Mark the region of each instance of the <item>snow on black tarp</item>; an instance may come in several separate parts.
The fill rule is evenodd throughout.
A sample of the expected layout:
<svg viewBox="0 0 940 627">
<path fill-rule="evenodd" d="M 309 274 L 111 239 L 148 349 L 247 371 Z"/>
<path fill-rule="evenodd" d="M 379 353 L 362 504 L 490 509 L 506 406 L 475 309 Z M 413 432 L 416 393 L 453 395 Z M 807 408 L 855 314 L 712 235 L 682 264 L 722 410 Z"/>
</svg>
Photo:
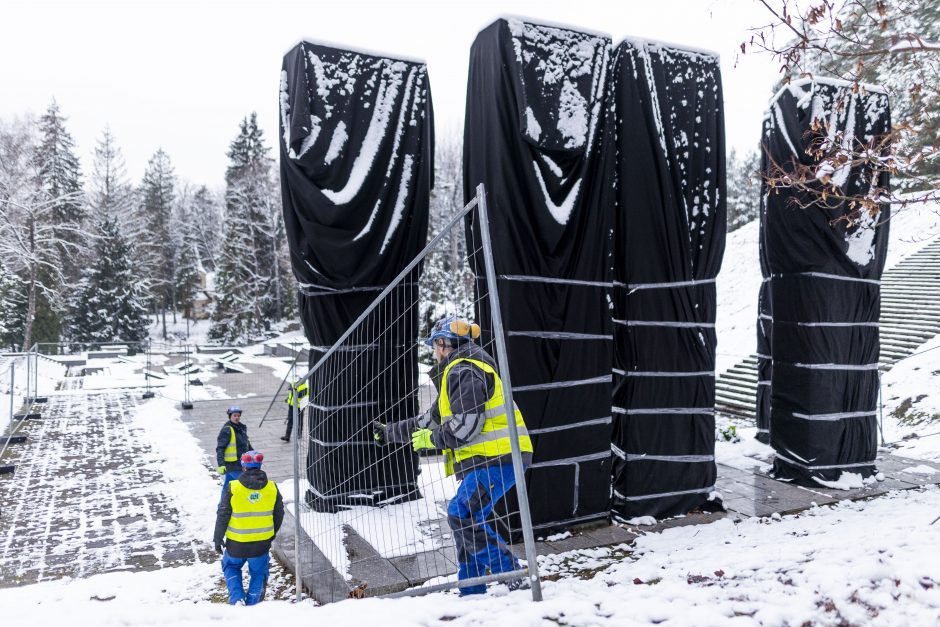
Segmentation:
<svg viewBox="0 0 940 627">
<path fill-rule="evenodd" d="M 756 438 L 764 444 L 770 444 L 770 409 L 772 374 L 773 363 L 771 342 L 773 327 L 773 313 L 769 263 L 766 242 L 766 216 L 769 186 L 766 180 L 763 176 L 761 180 L 759 214 L 759 261 L 762 279 L 758 295 L 757 346 L 757 384 L 755 412 L 757 431 Z M 761 172 L 768 172 L 768 156 L 765 150 L 761 150 Z M 762 137 L 768 133 L 769 119 L 765 118 L 763 122 Z"/>
<path fill-rule="evenodd" d="M 724 132 L 722 90 L 717 56 L 660 44 L 624 41 L 616 50 L 613 63 L 612 90 L 616 110 L 617 194 L 614 242 L 614 414 L 612 514 L 624 518 L 683 514 L 706 503 L 715 485 L 714 432 L 716 278 L 724 252 L 726 225 Z"/>
<path fill-rule="evenodd" d="M 534 525 L 546 528 L 608 515 L 609 479 L 611 329 L 608 303 L 610 210 L 601 200 L 602 186 L 610 187 L 613 172 L 599 147 L 604 115 L 605 84 L 611 43 L 608 37 L 502 18 L 479 33 L 471 49 L 464 143 L 465 200 L 471 200 L 479 183 L 485 183 L 514 396 L 523 413 L 534 444 L 534 462 L 527 475 Z M 478 242 L 478 228 L 472 224 L 467 236 Z M 473 259 L 476 274 L 482 276 L 482 259 Z M 491 319 L 481 311 L 480 320 Z"/>
<path fill-rule="evenodd" d="M 829 200 L 824 208 L 815 194 L 788 188 L 773 190 L 766 200 L 766 247 L 771 277 L 771 298 L 773 306 L 771 413 L 770 439 L 776 453 L 773 477 L 810 484 L 857 483 L 846 472 L 864 480 L 876 473 L 879 338 L 880 282 L 888 241 L 889 205 L 873 213 Z M 888 189 L 887 172 L 874 181 L 872 167 L 856 162 L 820 162 L 816 155 L 838 145 L 851 150 L 866 147 L 875 150 L 891 127 L 888 97 L 877 89 L 854 92 L 851 85 L 817 79 L 799 81 L 781 89 L 771 102 L 763 143 L 767 164 L 793 172 L 795 163 L 814 168 L 820 180 L 829 177 L 849 196 L 868 194 L 874 187 Z"/>
<path fill-rule="evenodd" d="M 293 270 L 299 282 L 301 319 L 310 344 L 312 366 L 426 243 L 429 197 L 433 176 L 433 118 L 426 65 L 302 42 L 286 54 L 282 65 L 280 99 L 280 163 L 284 214 Z M 391 454 L 368 445 L 371 420 L 395 421 L 417 414 L 415 339 L 417 335 L 416 276 L 394 291 L 381 314 L 389 327 L 368 345 L 336 353 L 330 367 L 317 372 L 312 381 L 309 468 L 310 500 L 325 508 L 354 494 L 368 494 L 376 501 L 415 491 L 416 458 L 407 450 Z M 359 367 L 344 368 L 344 363 L 361 356 L 357 351 L 369 351 L 370 374 L 366 378 Z M 343 402 L 341 407 L 317 405 L 317 397 Z"/>
</svg>

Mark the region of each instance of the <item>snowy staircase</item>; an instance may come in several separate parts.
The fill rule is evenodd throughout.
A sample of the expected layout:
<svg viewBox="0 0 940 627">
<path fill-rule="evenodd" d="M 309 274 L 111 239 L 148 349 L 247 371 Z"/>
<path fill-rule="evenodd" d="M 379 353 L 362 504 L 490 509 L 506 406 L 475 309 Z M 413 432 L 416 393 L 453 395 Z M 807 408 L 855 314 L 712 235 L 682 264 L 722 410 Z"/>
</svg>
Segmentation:
<svg viewBox="0 0 940 627">
<path fill-rule="evenodd" d="M 884 272 L 881 288 L 880 353 L 881 370 L 885 371 L 902 359 L 916 352 L 919 347 L 940 332 L 940 239 L 936 239 L 921 250 Z M 752 355 L 720 375 L 716 382 L 716 413 L 727 416 L 753 419 L 755 415 L 757 380 L 757 359 Z"/>
</svg>

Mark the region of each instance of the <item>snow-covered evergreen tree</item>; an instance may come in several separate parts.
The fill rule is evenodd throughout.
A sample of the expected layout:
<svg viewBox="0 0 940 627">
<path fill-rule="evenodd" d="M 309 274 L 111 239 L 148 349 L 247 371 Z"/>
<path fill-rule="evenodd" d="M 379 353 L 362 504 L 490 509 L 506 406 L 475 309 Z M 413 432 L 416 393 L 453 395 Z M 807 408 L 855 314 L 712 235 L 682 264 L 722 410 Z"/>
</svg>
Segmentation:
<svg viewBox="0 0 940 627">
<path fill-rule="evenodd" d="M 190 195 L 188 188 L 183 188 L 180 200 L 177 204 L 171 229 L 174 248 L 173 279 L 176 305 L 182 310 L 185 317 L 192 318 L 193 303 L 200 285 L 200 271 L 204 271 L 203 264 L 200 255 L 200 233 L 197 221 L 193 215 L 198 194 Z"/>
<path fill-rule="evenodd" d="M 219 250 L 222 239 L 223 218 L 219 199 L 205 186 L 201 186 L 192 191 L 192 197 L 188 201 L 187 221 L 195 230 L 198 237 L 197 242 L 199 258 L 205 271 L 214 271 L 216 267 L 216 261 L 220 254 Z"/>
<path fill-rule="evenodd" d="M 119 341 L 142 341 L 147 336 L 147 291 L 143 283 L 139 281 L 132 263 L 131 249 L 122 233 L 116 217 L 106 215 L 100 219 L 96 229 L 98 253 L 91 264 L 83 270 L 79 284 L 69 304 L 69 334 L 72 341 L 79 343 L 97 343 Z"/>
<path fill-rule="evenodd" d="M 171 309 L 174 320 L 176 310 L 175 267 L 179 234 L 173 232 L 175 197 L 175 175 L 169 157 L 162 149 L 158 149 L 148 162 L 139 191 L 140 205 L 140 223 L 146 226 L 146 236 L 137 248 L 139 264 L 150 279 L 151 296 L 156 310 L 162 314 L 164 335 L 166 339 L 166 318 L 167 308 Z"/>
<path fill-rule="evenodd" d="M 758 152 L 754 150 L 741 155 L 732 149 L 728 155 L 727 166 L 727 228 L 730 233 L 757 218 L 759 214 L 760 192 L 760 157 Z"/>
<path fill-rule="evenodd" d="M 25 317 L 27 309 L 27 285 L 18 276 L 7 269 L 0 260 L 0 349 L 19 349 L 22 345 L 22 334 L 25 324 Z"/>
<path fill-rule="evenodd" d="M 83 240 L 80 229 L 86 214 L 80 164 L 75 151 L 75 142 L 65 126 L 66 119 L 54 99 L 38 122 L 39 138 L 35 153 L 40 188 L 47 199 L 55 199 L 51 206 L 51 220 L 57 226 L 55 236 L 59 243 L 57 247 L 60 258 L 59 266 L 66 278 L 75 278 L 78 274 L 78 268 L 75 263 L 76 244 Z"/>
<path fill-rule="evenodd" d="M 135 191 L 129 181 L 123 155 L 110 129 L 106 127 L 94 150 L 93 166 L 90 181 L 90 193 L 87 199 L 89 203 L 91 218 L 95 224 L 100 224 L 105 218 L 113 217 L 130 244 L 134 245 L 146 239 L 146 228 L 139 218 L 139 213 L 135 211 Z"/>
<path fill-rule="evenodd" d="M 230 162 L 226 172 L 226 215 L 223 240 L 217 261 L 216 298 L 209 335 L 212 339 L 226 341 L 242 341 L 261 336 L 275 322 L 284 318 L 287 307 L 289 273 L 285 264 L 284 228 L 278 191 L 272 173 L 272 160 L 257 122 L 256 113 L 241 121 L 239 132 L 231 144 L 228 154 Z"/>
</svg>

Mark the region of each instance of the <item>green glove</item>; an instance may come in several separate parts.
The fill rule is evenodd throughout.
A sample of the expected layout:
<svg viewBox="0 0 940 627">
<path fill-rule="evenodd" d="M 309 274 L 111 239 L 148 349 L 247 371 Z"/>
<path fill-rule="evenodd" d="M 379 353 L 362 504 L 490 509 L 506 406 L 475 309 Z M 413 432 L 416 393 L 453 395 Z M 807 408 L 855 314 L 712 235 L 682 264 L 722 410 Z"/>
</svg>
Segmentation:
<svg viewBox="0 0 940 627">
<path fill-rule="evenodd" d="M 380 446 L 385 446 L 387 439 L 387 425 L 376 420 L 377 421 L 373 421 L 373 439 L 376 444 Z"/>
<path fill-rule="evenodd" d="M 420 429 L 412 433 L 412 446 L 415 451 L 425 449 L 432 449 L 436 448 L 431 439 L 432 431 L 429 429 Z"/>
<path fill-rule="evenodd" d="M 217 471 L 220 475 L 224 475 L 226 472 L 226 466 L 222 465 L 222 466 L 217 467 Z"/>
</svg>

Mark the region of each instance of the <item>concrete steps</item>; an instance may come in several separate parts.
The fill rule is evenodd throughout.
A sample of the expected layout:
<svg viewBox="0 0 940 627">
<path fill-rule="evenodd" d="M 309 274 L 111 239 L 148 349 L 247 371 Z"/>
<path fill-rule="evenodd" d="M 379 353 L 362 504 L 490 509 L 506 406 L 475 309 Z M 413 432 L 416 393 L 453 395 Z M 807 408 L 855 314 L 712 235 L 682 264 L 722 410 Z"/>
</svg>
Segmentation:
<svg viewBox="0 0 940 627">
<path fill-rule="evenodd" d="M 940 332 L 940 240 L 936 240 L 883 274 L 881 288 L 880 349 L 879 363 L 883 372 L 899 361 L 917 352 L 920 347 Z M 717 377 L 715 409 L 717 414 L 754 420 L 758 384 L 756 356 L 751 356 Z"/>
</svg>

